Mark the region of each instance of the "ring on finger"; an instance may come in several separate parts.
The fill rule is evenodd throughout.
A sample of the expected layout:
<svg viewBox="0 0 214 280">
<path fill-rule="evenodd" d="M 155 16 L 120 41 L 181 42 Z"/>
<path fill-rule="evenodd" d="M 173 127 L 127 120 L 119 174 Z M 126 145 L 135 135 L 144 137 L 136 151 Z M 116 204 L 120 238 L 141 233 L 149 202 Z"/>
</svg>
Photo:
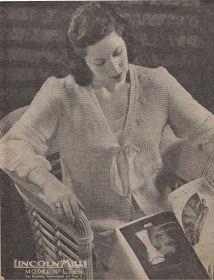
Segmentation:
<svg viewBox="0 0 214 280">
<path fill-rule="evenodd" d="M 62 203 L 59 202 L 55 204 L 55 207 L 57 211 L 63 211 L 63 207 Z"/>
</svg>

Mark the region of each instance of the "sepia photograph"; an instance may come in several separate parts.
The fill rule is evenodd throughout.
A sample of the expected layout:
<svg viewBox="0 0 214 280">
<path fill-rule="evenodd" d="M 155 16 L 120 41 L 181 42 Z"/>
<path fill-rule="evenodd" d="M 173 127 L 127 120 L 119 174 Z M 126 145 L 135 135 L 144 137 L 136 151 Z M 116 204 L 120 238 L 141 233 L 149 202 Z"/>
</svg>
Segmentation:
<svg viewBox="0 0 214 280">
<path fill-rule="evenodd" d="M 143 279 L 214 279 L 214 227 L 213 223 L 214 207 L 214 69 L 213 55 L 214 51 L 214 2 L 210 0 L 136 0 L 130 1 L 0 1 L 0 179 L 1 201 L 1 280 L 20 279 L 85 279 L 128 280 Z"/>
</svg>

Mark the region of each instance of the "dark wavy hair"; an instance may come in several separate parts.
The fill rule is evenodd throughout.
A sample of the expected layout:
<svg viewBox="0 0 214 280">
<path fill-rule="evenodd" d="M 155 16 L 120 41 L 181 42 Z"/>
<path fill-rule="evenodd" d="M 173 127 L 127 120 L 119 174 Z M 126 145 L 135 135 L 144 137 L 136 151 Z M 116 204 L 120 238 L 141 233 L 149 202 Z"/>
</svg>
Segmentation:
<svg viewBox="0 0 214 280">
<path fill-rule="evenodd" d="M 70 21 L 68 31 L 68 49 L 69 69 L 71 73 L 74 77 L 77 83 L 82 86 L 86 86 L 90 84 L 92 79 L 92 73 L 88 67 L 86 63 L 84 58 L 86 55 L 86 48 L 91 45 L 92 45 L 101 40 L 112 32 L 114 31 L 123 38 L 126 44 L 129 41 L 126 32 L 129 28 L 127 22 L 120 16 L 115 12 L 109 4 L 101 2 L 90 2 L 80 6 L 72 15 Z"/>
</svg>

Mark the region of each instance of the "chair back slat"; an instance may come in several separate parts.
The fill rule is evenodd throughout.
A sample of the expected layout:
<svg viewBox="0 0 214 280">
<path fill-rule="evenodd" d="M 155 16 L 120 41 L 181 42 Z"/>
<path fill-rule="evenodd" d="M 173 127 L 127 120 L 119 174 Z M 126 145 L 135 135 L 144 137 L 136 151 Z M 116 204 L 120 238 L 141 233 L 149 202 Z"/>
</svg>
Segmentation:
<svg viewBox="0 0 214 280">
<path fill-rule="evenodd" d="M 45 240 L 47 240 L 48 243 L 46 244 L 50 244 L 50 248 L 52 248 L 55 246 L 52 244 L 54 240 L 54 236 L 53 236 L 42 226 L 41 225 L 40 229 L 42 236 Z"/>
<path fill-rule="evenodd" d="M 76 260 L 80 261 L 81 259 L 77 254 L 77 252 L 75 255 L 74 251 L 70 250 L 66 245 L 68 245 L 62 242 L 61 244 L 61 248 L 63 252 L 67 254 L 67 255 L 72 257 Z"/>
<path fill-rule="evenodd" d="M 55 248 L 53 244 L 51 243 L 53 242 L 51 242 L 47 239 L 45 235 L 42 235 L 43 245 L 45 248 L 46 250 L 48 248 L 51 252 L 55 258 L 56 260 L 55 249 Z"/>
<path fill-rule="evenodd" d="M 44 259 L 48 261 L 56 261 L 55 258 L 52 258 L 49 253 L 45 252 L 44 253 Z"/>
<path fill-rule="evenodd" d="M 42 225 L 43 223 L 43 227 L 48 236 L 50 236 L 50 238 L 53 238 L 54 234 L 54 230 L 50 225 L 49 223 L 45 221 L 45 219 L 40 216 L 39 215 L 38 220 L 39 220 Z"/>
<path fill-rule="evenodd" d="M 65 245 L 66 243 L 66 246 L 75 252 L 78 252 L 78 247 L 74 241 L 74 240 L 71 241 L 70 239 L 65 236 L 65 234 L 60 231 L 60 237 L 62 241 L 62 243 L 63 241 Z"/>
<path fill-rule="evenodd" d="M 43 242 L 44 252 L 44 257 L 45 255 L 48 256 L 46 255 L 50 256 L 51 259 L 55 261 L 59 260 L 55 253 L 47 246 L 45 242 Z"/>
</svg>

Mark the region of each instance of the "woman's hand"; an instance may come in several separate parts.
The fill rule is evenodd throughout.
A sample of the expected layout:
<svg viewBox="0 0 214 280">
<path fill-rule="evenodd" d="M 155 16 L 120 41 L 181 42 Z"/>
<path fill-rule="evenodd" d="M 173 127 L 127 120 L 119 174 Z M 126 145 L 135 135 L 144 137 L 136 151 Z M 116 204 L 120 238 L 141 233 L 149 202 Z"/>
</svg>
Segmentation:
<svg viewBox="0 0 214 280">
<path fill-rule="evenodd" d="M 57 184 L 47 184 L 44 189 L 44 192 L 47 200 L 55 216 L 59 221 L 70 222 L 74 222 L 75 219 L 79 219 L 80 211 L 80 207 L 84 208 L 83 207 L 81 203 L 71 189 L 70 189 L 65 185 L 64 184 L 57 180 Z"/>
<path fill-rule="evenodd" d="M 73 192 L 73 191 L 69 189 L 66 185 L 57 180 L 57 184 L 49 184 L 49 183 L 44 187 L 44 191 L 47 201 L 51 208 L 55 216 L 59 221 L 70 222 L 74 222 L 75 219 L 79 219 L 80 211 L 80 207 L 83 208 L 82 204 Z"/>
<path fill-rule="evenodd" d="M 74 222 L 74 220 L 79 218 L 80 212 L 80 206 L 83 210 L 84 208 L 79 200 L 75 195 L 71 188 L 65 185 L 46 169 L 42 167 L 39 167 L 32 170 L 28 175 L 28 180 L 33 183 L 41 187 L 44 191 L 47 201 L 53 212 L 55 216 L 59 221 L 68 222 Z"/>
</svg>

